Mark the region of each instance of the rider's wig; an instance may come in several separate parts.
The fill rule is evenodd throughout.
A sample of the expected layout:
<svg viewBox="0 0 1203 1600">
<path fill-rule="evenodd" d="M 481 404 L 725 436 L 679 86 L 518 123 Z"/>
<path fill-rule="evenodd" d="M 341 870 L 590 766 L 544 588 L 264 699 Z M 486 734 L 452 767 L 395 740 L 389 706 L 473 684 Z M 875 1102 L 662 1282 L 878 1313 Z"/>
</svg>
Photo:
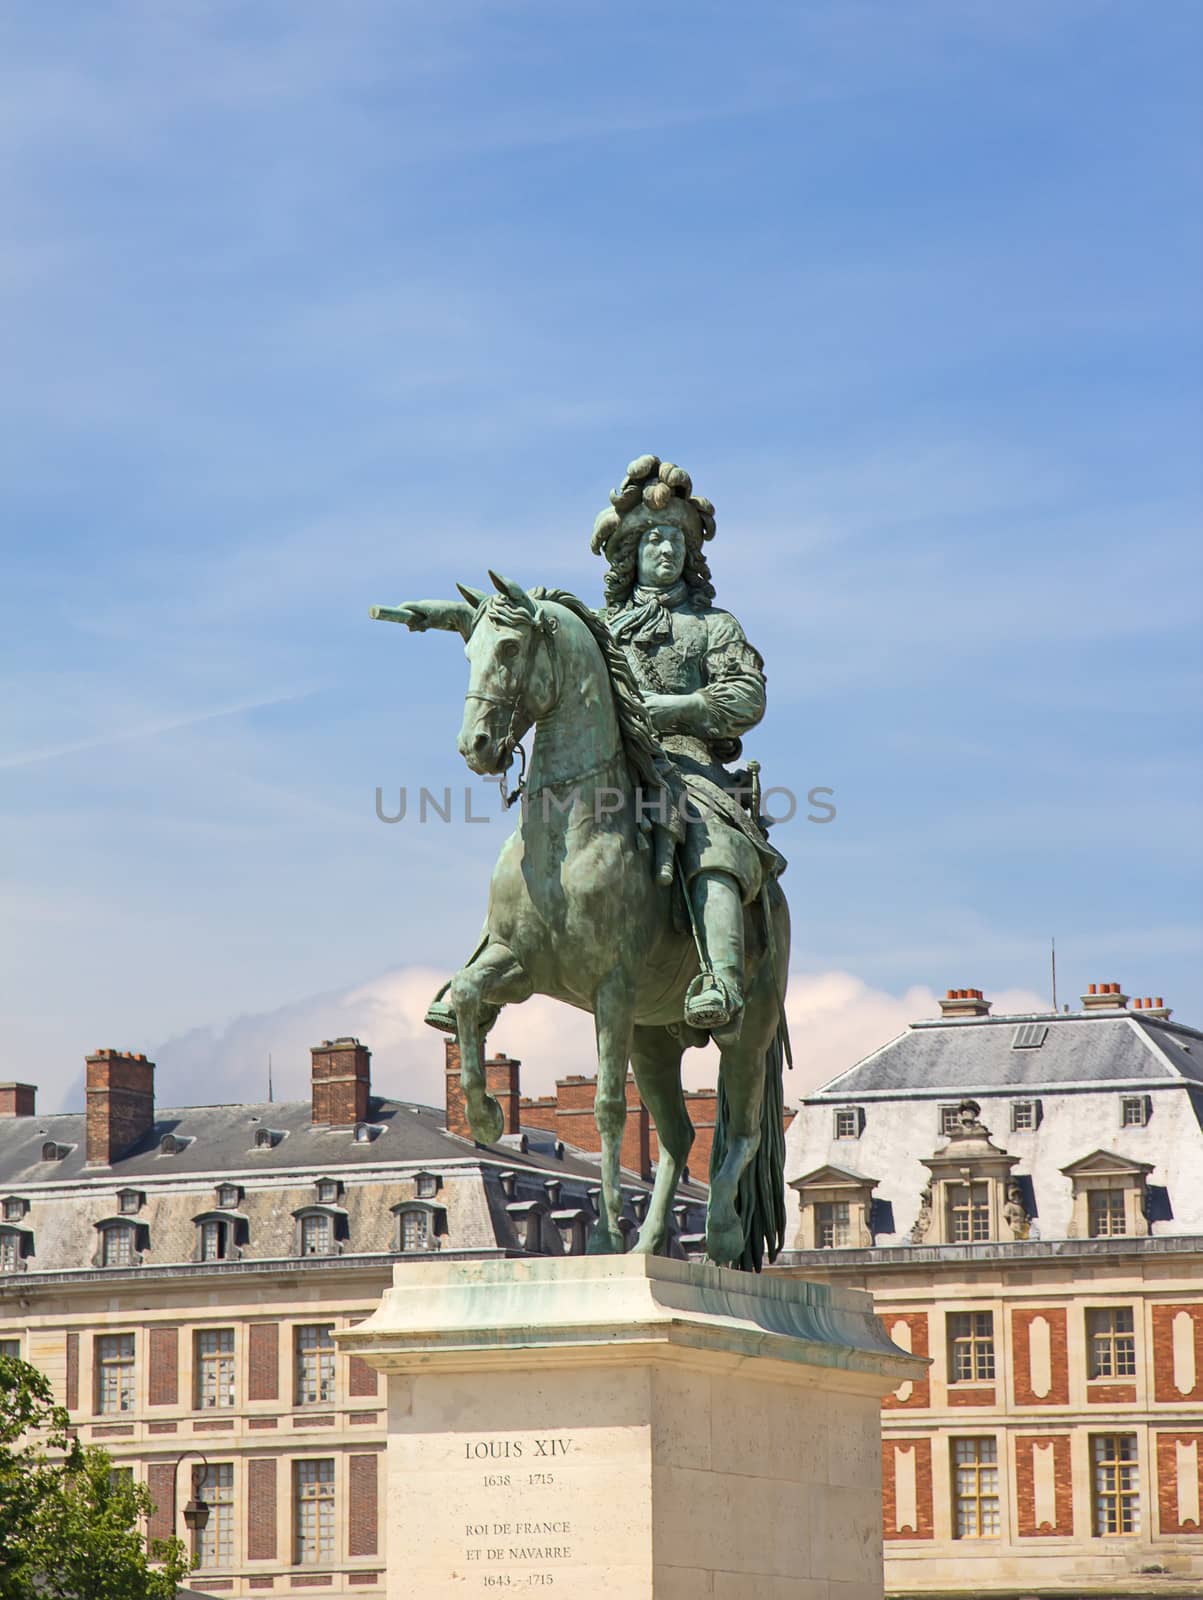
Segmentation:
<svg viewBox="0 0 1203 1600">
<path fill-rule="evenodd" d="M 594 554 L 603 554 L 609 565 L 604 581 L 606 609 L 612 613 L 627 603 L 637 583 L 639 540 L 653 517 L 659 516 L 681 527 L 685 541 L 685 562 L 682 576 L 697 600 L 704 602 L 713 598 L 715 593 L 703 546 L 716 532 L 715 510 L 709 499 L 693 495 L 691 477 L 685 469 L 651 455 L 644 455 L 631 462 L 621 485 L 610 493 L 611 505 L 597 516 L 590 545 Z"/>
</svg>

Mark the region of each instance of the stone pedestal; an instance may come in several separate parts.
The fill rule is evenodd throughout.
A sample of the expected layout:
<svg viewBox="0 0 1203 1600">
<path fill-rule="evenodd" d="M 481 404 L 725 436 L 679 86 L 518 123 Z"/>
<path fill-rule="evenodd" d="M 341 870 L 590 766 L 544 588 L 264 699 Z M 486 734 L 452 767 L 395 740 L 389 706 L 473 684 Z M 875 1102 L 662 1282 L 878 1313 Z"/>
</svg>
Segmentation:
<svg viewBox="0 0 1203 1600">
<path fill-rule="evenodd" d="M 403 1263 L 373 1317 L 336 1337 L 340 1346 L 388 1374 L 389 1411 L 387 1546 L 389 1600 L 493 1600 L 503 1595 L 575 1600 L 882 1600 L 880 1399 L 906 1378 L 918 1379 L 926 1364 L 891 1345 L 861 1292 L 650 1257 L 630 1256 Z"/>
</svg>

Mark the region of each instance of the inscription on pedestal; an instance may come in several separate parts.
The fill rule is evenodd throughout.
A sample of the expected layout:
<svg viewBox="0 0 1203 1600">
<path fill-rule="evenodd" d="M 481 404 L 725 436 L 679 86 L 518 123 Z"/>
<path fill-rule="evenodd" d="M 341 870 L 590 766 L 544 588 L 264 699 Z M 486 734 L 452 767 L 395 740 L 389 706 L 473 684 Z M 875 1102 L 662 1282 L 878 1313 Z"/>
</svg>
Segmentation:
<svg viewBox="0 0 1203 1600">
<path fill-rule="evenodd" d="M 516 1593 L 553 1592 L 566 1598 L 594 1592 L 590 1584 L 603 1582 L 615 1565 L 615 1515 L 624 1478 L 629 1492 L 636 1442 L 633 1429 L 605 1428 L 567 1432 L 448 1435 L 412 1435 L 399 1442 L 407 1511 L 422 1536 L 411 1545 L 419 1562 L 412 1574 L 424 1595 L 490 1596 L 506 1590 Z"/>
</svg>

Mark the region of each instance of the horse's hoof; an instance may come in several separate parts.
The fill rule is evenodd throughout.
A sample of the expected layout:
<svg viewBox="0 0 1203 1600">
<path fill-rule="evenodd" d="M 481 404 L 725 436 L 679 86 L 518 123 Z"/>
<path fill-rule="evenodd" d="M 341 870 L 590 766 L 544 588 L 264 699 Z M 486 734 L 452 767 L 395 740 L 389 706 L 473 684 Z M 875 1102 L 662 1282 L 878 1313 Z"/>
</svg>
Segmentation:
<svg viewBox="0 0 1203 1600">
<path fill-rule="evenodd" d="M 626 1248 L 625 1239 L 621 1231 L 610 1232 L 599 1227 L 592 1230 L 587 1241 L 586 1253 L 590 1255 L 624 1254 Z"/>
<path fill-rule="evenodd" d="M 708 1222 L 706 1233 L 706 1252 L 709 1259 L 719 1266 L 737 1265 L 742 1258 L 745 1244 L 743 1227 L 737 1218 L 729 1222 L 722 1224 Z"/>
<path fill-rule="evenodd" d="M 485 1095 L 477 1104 L 469 1103 L 467 1108 L 469 1125 L 475 1141 L 483 1145 L 494 1145 L 504 1134 L 504 1116 L 499 1102 L 490 1095 Z"/>
</svg>

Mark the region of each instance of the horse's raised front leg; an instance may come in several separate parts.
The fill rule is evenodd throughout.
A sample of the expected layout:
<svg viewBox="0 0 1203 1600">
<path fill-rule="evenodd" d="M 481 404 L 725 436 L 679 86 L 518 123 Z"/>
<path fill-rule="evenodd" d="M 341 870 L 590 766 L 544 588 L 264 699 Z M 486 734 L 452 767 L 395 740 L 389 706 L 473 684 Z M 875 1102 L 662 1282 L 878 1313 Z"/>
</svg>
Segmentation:
<svg viewBox="0 0 1203 1600">
<path fill-rule="evenodd" d="M 626 1113 L 626 1080 L 634 1027 L 635 986 L 632 977 L 618 968 L 605 979 L 595 995 L 594 1011 L 598 1058 L 598 1075 L 595 1102 L 595 1118 L 601 1141 L 601 1190 L 598 1219 L 589 1242 L 589 1253 L 622 1253 L 626 1243 L 619 1225 L 622 1209 L 620 1170 L 621 1147 Z"/>
<path fill-rule="evenodd" d="M 461 1082 L 465 1097 L 467 1117 L 475 1141 L 485 1145 L 494 1144 L 504 1133 L 504 1117 L 498 1101 L 487 1093 L 482 1061 L 482 1045 L 486 1029 L 482 1025 L 482 1014 L 492 1007 L 529 998 L 534 987 L 515 955 L 504 945 L 490 941 L 483 953 L 457 972 L 449 988 L 456 1019 L 461 1068 Z M 488 1012 L 490 1020 L 496 1012 Z"/>
<path fill-rule="evenodd" d="M 668 1218 L 695 1137 L 683 1092 L 681 1076 L 682 1047 L 664 1027 L 635 1026 L 632 1061 L 636 1083 L 656 1129 L 660 1152 L 653 1194 L 634 1249 L 640 1253 L 657 1253 L 663 1249 L 668 1239 Z"/>
</svg>

